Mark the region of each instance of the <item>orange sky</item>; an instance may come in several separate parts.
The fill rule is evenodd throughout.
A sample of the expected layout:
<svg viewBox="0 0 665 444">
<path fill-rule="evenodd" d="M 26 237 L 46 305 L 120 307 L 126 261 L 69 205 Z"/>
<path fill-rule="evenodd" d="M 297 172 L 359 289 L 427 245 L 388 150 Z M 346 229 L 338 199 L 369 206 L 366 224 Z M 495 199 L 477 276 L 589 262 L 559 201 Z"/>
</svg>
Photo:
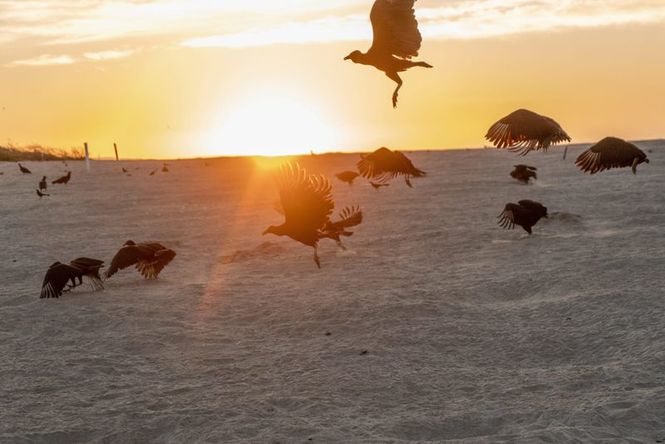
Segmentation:
<svg viewBox="0 0 665 444">
<path fill-rule="evenodd" d="M 63 0 L 0 0 L 0 144 L 11 142 L 20 145 L 35 143 L 66 148 L 89 142 L 94 155 L 111 156 L 113 142 L 119 143 L 123 157 L 183 157 L 208 155 L 369 150 L 383 145 L 404 150 L 482 146 L 484 133 L 493 121 L 521 106 L 556 118 L 577 142 L 595 141 L 609 134 L 629 139 L 664 137 L 665 86 L 665 0 L 600 2 L 594 1 L 461 0 L 445 2 L 420 0 L 416 4 L 424 40 L 420 58 L 436 66 L 433 70 L 415 69 L 406 74 L 397 111 L 389 105 L 393 84 L 377 70 L 341 60 L 353 49 L 368 49 L 371 30 L 367 17 L 372 1 L 346 0 L 315 1 L 229 0 L 224 2 L 159 0 L 83 0 L 74 3 Z"/>
</svg>

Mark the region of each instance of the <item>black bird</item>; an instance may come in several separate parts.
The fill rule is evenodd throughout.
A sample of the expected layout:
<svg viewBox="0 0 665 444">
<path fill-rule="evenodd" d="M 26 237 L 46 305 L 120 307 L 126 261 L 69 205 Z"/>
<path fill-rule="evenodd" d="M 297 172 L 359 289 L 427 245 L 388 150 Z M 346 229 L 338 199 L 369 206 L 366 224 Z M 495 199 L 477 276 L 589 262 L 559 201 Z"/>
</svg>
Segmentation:
<svg viewBox="0 0 665 444">
<path fill-rule="evenodd" d="M 521 164 L 513 166 L 515 169 L 510 173 L 511 177 L 525 184 L 529 183 L 531 178 L 538 180 L 537 179 L 537 169 L 538 168 L 526 165 Z"/>
<path fill-rule="evenodd" d="M 64 264 L 56 262 L 50 266 L 43 281 L 40 298 L 59 298 L 64 293 L 68 292 L 83 283 L 83 277 L 87 277 L 95 290 L 103 289 L 103 285 L 99 273 L 100 268 L 103 266 L 104 262 L 99 260 L 87 258 L 78 258 L 68 264 Z"/>
<path fill-rule="evenodd" d="M 162 168 L 162 172 L 164 173 L 168 173 L 169 172 L 168 165 L 166 164 L 164 164 Z"/>
<path fill-rule="evenodd" d="M 72 171 L 68 171 L 67 175 L 64 176 L 57 179 L 52 182 L 52 184 L 63 184 L 67 185 L 71 178 L 72 173 L 70 172 Z"/>
<path fill-rule="evenodd" d="M 154 176 L 157 171 L 158 170 L 154 170 L 149 173 L 150 176 Z"/>
<path fill-rule="evenodd" d="M 392 151 L 384 147 L 368 155 L 361 155 L 361 159 L 357 165 L 362 176 L 377 183 L 383 184 L 398 176 L 404 176 L 406 184 L 412 188 L 410 177 L 424 177 L 427 173 L 416 168 L 410 160 L 402 153 L 398 151 Z"/>
<path fill-rule="evenodd" d="M 47 184 L 46 176 L 43 176 L 42 180 L 39 183 L 39 190 L 42 191 L 46 191 L 48 187 Z"/>
<path fill-rule="evenodd" d="M 504 210 L 498 217 L 498 222 L 501 227 L 507 229 L 513 229 L 517 225 L 521 226 L 530 236 L 532 233 L 532 227 L 542 218 L 548 218 L 547 208 L 537 202 L 529 200 L 520 200 L 517 204 L 509 203 L 505 206 Z"/>
<path fill-rule="evenodd" d="M 354 181 L 359 175 L 357 172 L 351 171 L 345 171 L 340 173 L 336 174 L 336 176 L 340 181 L 350 184 L 348 185 L 353 185 Z"/>
<path fill-rule="evenodd" d="M 176 255 L 175 251 L 167 248 L 160 243 L 152 242 L 136 244 L 133 240 L 128 240 L 114 257 L 109 268 L 105 274 L 106 279 L 110 278 L 119 271 L 134 265 L 138 272 L 146 279 L 156 279 L 162 270 L 174 259 Z"/>
<path fill-rule="evenodd" d="M 414 9 L 415 0 L 376 0 L 370 14 L 370 18 L 373 30 L 373 44 L 365 54 L 357 50 L 350 53 L 344 60 L 350 60 L 355 63 L 373 66 L 377 69 L 384 72 L 390 79 L 397 83 L 397 87 L 394 92 L 392 98 L 393 107 L 397 107 L 398 95 L 403 83 L 398 73 L 403 72 L 413 67 L 433 68 L 428 63 L 411 61 L 411 59 L 417 56 L 422 42 L 422 37 L 419 31 Z"/>
<path fill-rule="evenodd" d="M 122 170 L 123 173 L 128 173 L 128 170 L 127 169 L 123 167 Z"/>
<path fill-rule="evenodd" d="M 314 248 L 314 262 L 321 268 L 317 247 L 320 240 L 326 238 L 333 239 L 341 246 L 341 236 L 350 236 L 354 234 L 347 229 L 359 225 L 362 221 L 362 213 L 359 207 L 347 207 L 340 213 L 340 220 L 334 222 L 329 219 L 335 206 L 332 196 L 332 187 L 327 178 L 321 175 L 310 175 L 301 167 L 297 164 L 288 164 L 282 167 L 276 178 L 281 204 L 286 221 L 280 226 L 270 226 L 262 233 L 289 237 L 303 244 Z"/>
<path fill-rule="evenodd" d="M 519 109 L 495 123 L 488 131 L 485 138 L 500 149 L 505 149 L 525 155 L 534 150 L 546 150 L 552 145 L 572 140 L 557 122 L 550 118 L 525 109 Z"/>
<path fill-rule="evenodd" d="M 370 182 L 370 185 L 377 191 L 381 188 L 390 186 L 390 184 L 386 184 L 380 183 Z"/>
<path fill-rule="evenodd" d="M 32 174 L 32 172 L 27 168 L 23 166 L 19 163 L 18 164 L 19 168 L 21 172 L 21 173 L 26 174 Z"/>
<path fill-rule="evenodd" d="M 43 193 L 41 190 L 37 189 L 36 190 L 37 195 L 41 198 L 40 199 L 45 196 L 50 196 L 50 194 Z"/>
<path fill-rule="evenodd" d="M 614 168 L 632 167 L 633 174 L 637 174 L 637 166 L 642 163 L 649 163 L 647 156 L 643 151 L 633 144 L 614 137 L 607 137 L 591 147 L 577 158 L 576 164 L 583 172 L 587 172 L 593 174 Z"/>
</svg>

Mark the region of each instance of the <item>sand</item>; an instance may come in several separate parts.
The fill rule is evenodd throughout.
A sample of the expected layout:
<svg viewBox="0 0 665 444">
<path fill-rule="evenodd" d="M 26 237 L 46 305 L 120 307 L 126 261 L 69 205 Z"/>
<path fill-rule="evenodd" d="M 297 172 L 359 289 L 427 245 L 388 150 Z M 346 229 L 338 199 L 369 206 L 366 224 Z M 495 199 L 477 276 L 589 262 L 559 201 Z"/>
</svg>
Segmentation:
<svg viewBox="0 0 665 444">
<path fill-rule="evenodd" d="M 653 162 L 633 176 L 629 169 L 588 176 L 577 171 L 573 160 L 585 147 L 572 147 L 565 162 L 559 149 L 522 158 L 495 150 L 413 153 L 414 163 L 430 173 L 409 189 L 400 180 L 377 192 L 362 180 L 353 187 L 334 181 L 338 206 L 361 204 L 366 217 L 342 253 L 333 242 L 321 244 L 322 271 L 316 269 L 310 249 L 287 239 L 260 235 L 267 226 L 281 221 L 273 209 L 276 191 L 265 171 L 248 159 L 170 161 L 170 172 L 148 176 L 161 162 L 95 162 L 89 174 L 81 162 L 69 162 L 74 177 L 68 186 L 49 186 L 52 197 L 39 200 L 33 191 L 43 174 L 55 179 L 66 170 L 62 162 L 25 163 L 35 174 L 21 177 L 15 164 L 0 164 L 0 240 L 3 246 L 0 269 L 0 443 L 45 442 L 429 443 L 434 442 L 657 442 L 665 440 L 665 197 L 665 143 L 642 143 Z M 84 286 L 58 300 L 39 300 L 40 283 L 49 264 L 85 255 L 108 261 L 126 240 L 158 240 L 179 253 L 158 281 L 144 281 L 134 270 L 126 270 L 107 282 L 105 291 L 94 293 Z M 552 217 L 536 226 L 533 234 L 500 230 L 495 221 L 506 202 L 533 198 L 548 206 Z M 309 170 L 329 175 L 353 167 L 357 155 L 315 156 L 301 161 Z M 540 180 L 527 187 L 508 177 L 513 164 L 528 163 L 538 167 Z"/>
</svg>

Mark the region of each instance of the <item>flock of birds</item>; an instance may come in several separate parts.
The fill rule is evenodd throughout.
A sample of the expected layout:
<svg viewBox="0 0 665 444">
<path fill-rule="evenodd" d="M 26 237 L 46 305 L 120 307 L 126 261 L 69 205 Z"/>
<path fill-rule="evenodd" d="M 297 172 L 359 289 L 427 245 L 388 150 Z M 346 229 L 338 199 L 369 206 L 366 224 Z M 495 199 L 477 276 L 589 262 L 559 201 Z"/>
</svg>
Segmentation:
<svg viewBox="0 0 665 444">
<path fill-rule="evenodd" d="M 354 234 L 349 230 L 363 222 L 363 214 L 359 206 L 344 207 L 336 220 L 331 219 L 335 205 L 330 181 L 324 175 L 312 175 L 295 162 L 283 166 L 275 176 L 280 199 L 279 211 L 285 216 L 283 224 L 270 226 L 262 233 L 288 237 L 314 249 L 314 260 L 319 269 L 321 265 L 317 250 L 318 244 L 322 239 L 331 239 L 344 249 L 342 238 Z M 432 68 L 430 64 L 411 60 L 418 55 L 422 41 L 414 8 L 415 0 L 375 0 L 370 15 L 373 32 L 373 42 L 368 52 L 354 51 L 344 58 L 359 64 L 374 66 L 398 84 L 392 95 L 392 107 L 397 106 L 399 92 L 403 84 L 399 74 L 413 67 Z M 552 146 L 573 140 L 554 119 L 524 109 L 520 109 L 498 120 L 490 127 L 485 138 L 498 149 L 506 149 L 524 156 L 533 151 L 545 151 Z M 407 186 L 412 187 L 411 179 L 424 177 L 427 173 L 417 168 L 402 152 L 381 148 L 371 154 L 363 155 L 357 164 L 357 171 L 345 171 L 336 175 L 338 179 L 351 185 L 362 175 L 376 190 L 388 186 L 391 180 L 402 176 Z M 589 148 L 577 158 L 576 164 L 583 172 L 593 174 L 614 168 L 630 167 L 635 175 L 639 164 L 650 162 L 646 154 L 635 145 L 615 137 L 607 137 Z M 136 243 L 129 241 L 117 252 L 104 276 L 107 280 L 118 271 L 133 265 L 146 279 L 154 279 L 175 256 L 175 252 L 158 243 Z M 94 288 L 102 288 L 103 281 L 99 271 L 105 262 L 96 259 L 80 258 L 66 264 L 56 262 L 49 269 L 43 282 L 41 298 L 58 297 L 82 283 L 84 277 L 90 278 Z M 521 200 L 517 203 L 507 203 L 498 218 L 498 225 L 508 230 L 520 225 L 529 235 L 539 220 L 548 216 L 548 210 L 543 204 L 530 200 Z M 509 174 L 524 184 L 537 177 L 537 168 L 520 164 Z M 46 178 L 42 178 L 38 192 L 41 197 L 46 190 Z M 68 175 L 52 183 L 67 183 L 72 176 Z M 161 171 L 169 172 L 166 163 Z M 22 172 L 29 173 L 23 166 L 19 165 Z"/>
</svg>

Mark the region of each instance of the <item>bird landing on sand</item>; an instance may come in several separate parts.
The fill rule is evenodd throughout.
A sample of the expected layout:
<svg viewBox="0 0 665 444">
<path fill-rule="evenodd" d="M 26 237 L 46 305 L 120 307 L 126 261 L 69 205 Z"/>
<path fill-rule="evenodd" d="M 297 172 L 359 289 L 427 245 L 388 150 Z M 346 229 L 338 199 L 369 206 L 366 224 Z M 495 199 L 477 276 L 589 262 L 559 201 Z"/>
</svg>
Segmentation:
<svg viewBox="0 0 665 444">
<path fill-rule="evenodd" d="M 105 274 L 106 279 L 110 278 L 119 271 L 134 265 L 138 271 L 145 279 L 156 279 L 163 269 L 175 258 L 176 254 L 173 250 L 167 248 L 159 243 L 151 242 L 136 244 L 133 240 L 128 240 L 114 257 L 109 268 Z"/>
<path fill-rule="evenodd" d="M 505 206 L 504 210 L 498 217 L 500 226 L 505 229 L 514 229 L 515 225 L 520 225 L 530 236 L 532 233 L 532 227 L 542 218 L 547 218 L 548 216 L 546 207 L 539 203 L 531 200 L 520 200 L 517 204 L 509 203 Z"/>
<path fill-rule="evenodd" d="M 576 162 L 577 166 L 584 172 L 592 174 L 615 168 L 620 168 L 631 167 L 634 175 L 637 173 L 637 165 L 650 162 L 645 153 L 633 144 L 614 137 L 607 137 L 591 147 L 579 156 Z"/>
<path fill-rule="evenodd" d="M 285 220 L 282 225 L 268 227 L 262 234 L 273 234 L 279 236 L 287 236 L 305 245 L 313 247 L 314 251 L 314 260 L 318 268 L 322 268 L 317 250 L 318 243 L 321 239 L 328 238 L 336 241 L 341 246 L 341 236 L 349 237 L 354 233 L 347 230 L 362 223 L 362 213 L 359 207 L 347 207 L 340 214 L 340 220 L 332 222 L 330 218 L 335 205 L 332 196 L 332 187 L 327 178 L 321 175 L 311 175 L 296 163 L 291 163 L 283 166 L 276 176 L 276 180 Z"/>
<path fill-rule="evenodd" d="M 52 182 L 52 184 L 63 184 L 67 185 L 71 178 L 72 173 L 70 172 L 72 171 L 68 171 L 67 175 L 64 176 L 57 179 Z"/>
<path fill-rule="evenodd" d="M 572 140 L 557 122 L 550 118 L 525 109 L 520 109 L 494 123 L 488 131 L 485 138 L 500 149 L 505 149 L 525 155 L 534 150 L 541 150 L 545 151 L 552 145 Z"/>
<path fill-rule="evenodd" d="M 351 171 L 345 171 L 340 173 L 336 174 L 336 176 L 340 181 L 350 184 L 348 185 L 353 185 L 354 181 L 359 175 L 357 172 Z"/>
<path fill-rule="evenodd" d="M 392 80 L 397 83 L 392 99 L 393 108 L 397 106 L 399 92 L 403 83 L 398 73 L 403 72 L 413 67 L 433 68 L 428 63 L 411 61 L 411 59 L 417 56 L 422 42 L 422 37 L 419 31 L 414 9 L 415 0 L 376 0 L 371 10 L 370 17 L 373 30 L 373 44 L 365 54 L 357 50 L 350 53 L 344 60 L 350 60 L 355 63 L 372 66 L 383 72 Z"/>
<path fill-rule="evenodd" d="M 362 176 L 378 184 L 383 184 L 398 176 L 404 176 L 406 184 L 412 188 L 410 177 L 418 178 L 427 175 L 424 171 L 417 169 L 409 159 L 402 153 L 398 151 L 392 151 L 384 147 L 368 155 L 361 155 L 361 159 L 357 165 Z"/>
<path fill-rule="evenodd" d="M 27 168 L 23 166 L 19 163 L 18 162 L 18 166 L 21 173 L 26 174 L 32 174 L 32 172 Z"/>
<path fill-rule="evenodd" d="M 87 258 L 77 258 L 68 265 L 56 262 L 50 266 L 43 281 L 40 298 L 59 298 L 62 294 L 70 291 L 83 283 L 83 277 L 87 277 L 94 290 L 99 290 L 104 288 L 99 273 L 100 268 L 103 266 L 104 262 L 99 260 Z"/>
<path fill-rule="evenodd" d="M 510 173 L 511 177 L 525 184 L 529 183 L 531 178 L 538 180 L 537 179 L 537 169 L 538 168 L 526 165 L 521 164 L 513 166 L 515 169 Z"/>
</svg>

